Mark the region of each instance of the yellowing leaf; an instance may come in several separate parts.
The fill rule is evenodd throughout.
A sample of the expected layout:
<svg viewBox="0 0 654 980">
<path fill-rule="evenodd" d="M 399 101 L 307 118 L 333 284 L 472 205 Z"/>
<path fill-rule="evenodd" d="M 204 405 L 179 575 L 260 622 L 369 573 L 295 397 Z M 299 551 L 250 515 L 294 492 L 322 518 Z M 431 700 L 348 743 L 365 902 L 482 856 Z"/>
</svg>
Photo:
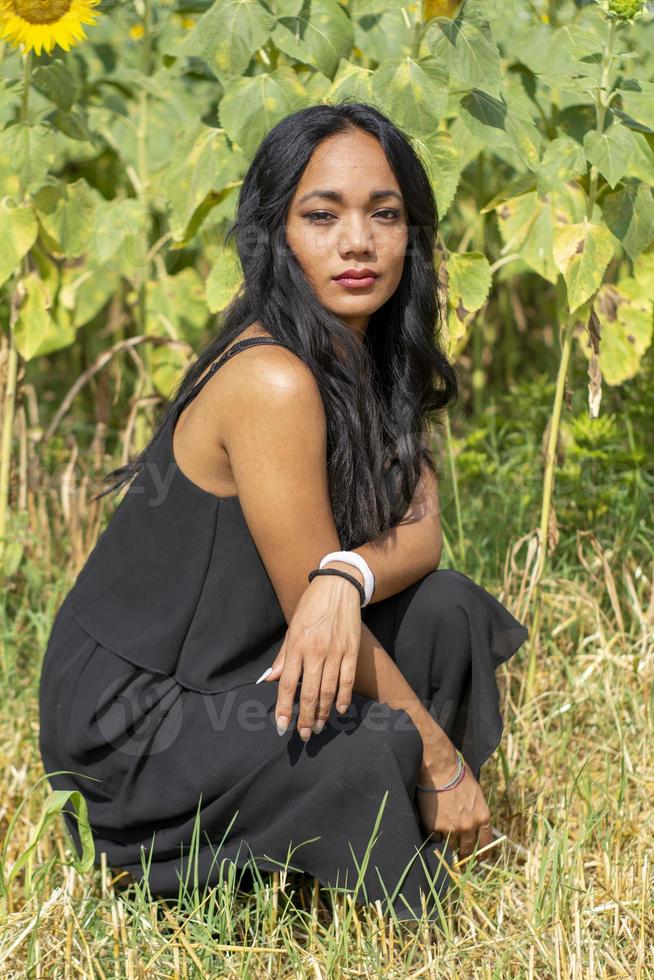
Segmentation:
<svg viewBox="0 0 654 980">
<path fill-rule="evenodd" d="M 572 313 L 599 288 L 606 268 L 614 253 L 614 240 L 607 228 L 586 221 L 578 224 L 563 225 L 555 227 L 553 237 L 553 253 L 555 263 L 565 280 L 567 288 L 569 309 Z"/>
<path fill-rule="evenodd" d="M 59 311 L 64 325 L 54 322 L 50 310 L 52 299 L 49 288 L 36 272 L 30 272 L 22 281 L 26 291 L 26 298 L 21 307 L 14 331 L 16 347 L 22 358 L 28 360 L 70 346 L 75 339 L 75 329 L 71 326 L 70 315 L 64 310 Z"/>
<path fill-rule="evenodd" d="M 492 277 L 487 257 L 478 251 L 468 253 L 450 253 L 447 260 L 448 286 L 448 331 L 447 346 L 449 356 L 455 360 L 467 341 L 468 326 L 474 313 L 483 305 L 489 292 Z"/>
<path fill-rule="evenodd" d="M 4 198 L 0 203 L 0 236 L 2 240 L 2 247 L 0 251 L 0 286 L 12 275 L 21 260 L 35 242 L 38 231 L 38 226 L 32 208 L 22 205 L 12 206 L 9 198 Z"/>
<path fill-rule="evenodd" d="M 599 362 L 604 379 L 611 385 L 620 384 L 636 375 L 639 371 L 642 358 L 652 341 L 653 323 L 652 300 L 644 294 L 636 279 L 628 277 L 615 284 L 606 284 L 600 288 L 592 305 L 601 325 L 601 332 Z"/>
</svg>

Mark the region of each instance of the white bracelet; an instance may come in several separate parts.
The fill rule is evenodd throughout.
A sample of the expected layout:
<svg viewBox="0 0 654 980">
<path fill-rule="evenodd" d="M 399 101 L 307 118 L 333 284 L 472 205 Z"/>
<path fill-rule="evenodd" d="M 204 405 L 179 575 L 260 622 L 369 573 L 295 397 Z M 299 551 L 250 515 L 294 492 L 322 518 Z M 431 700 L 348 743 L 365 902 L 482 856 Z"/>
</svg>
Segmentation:
<svg viewBox="0 0 654 980">
<path fill-rule="evenodd" d="M 368 564 L 362 556 L 355 552 L 351 551 L 339 551 L 326 554 L 320 561 L 319 568 L 322 569 L 328 562 L 335 561 L 340 561 L 351 565 L 357 568 L 362 574 L 364 578 L 365 601 L 363 603 L 361 608 L 367 605 L 373 594 L 375 587 L 375 578 Z"/>
</svg>

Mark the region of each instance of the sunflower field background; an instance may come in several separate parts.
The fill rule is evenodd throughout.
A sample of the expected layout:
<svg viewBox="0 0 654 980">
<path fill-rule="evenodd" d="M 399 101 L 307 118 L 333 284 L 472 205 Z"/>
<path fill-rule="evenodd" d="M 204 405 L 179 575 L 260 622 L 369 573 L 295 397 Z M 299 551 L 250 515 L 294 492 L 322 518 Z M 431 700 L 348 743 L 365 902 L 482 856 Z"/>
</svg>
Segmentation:
<svg viewBox="0 0 654 980">
<path fill-rule="evenodd" d="M 631 0 L 182 0 L 173 2 L 93 0 L 0 0 L 0 573 L 3 585 L 0 672 L 0 966 L 3 976 L 225 976 L 654 977 L 654 895 L 651 854 L 654 703 L 654 399 L 652 359 L 654 268 L 654 4 Z M 92 500 L 101 474 L 135 454 L 146 442 L 156 413 L 240 286 L 238 259 L 223 242 L 250 157 L 269 128 L 296 107 L 344 100 L 368 101 L 386 112 L 409 135 L 430 173 L 440 215 L 437 262 L 444 308 L 438 328 L 460 375 L 464 394 L 442 437 L 444 560 L 493 590 L 530 628 L 530 641 L 503 671 L 505 739 L 481 777 L 502 837 L 491 865 L 463 866 L 459 903 L 447 913 L 445 938 L 420 928 L 414 932 L 336 904 L 329 912 L 316 887 L 290 889 L 283 874 L 245 898 L 233 884 L 204 902 L 191 895 L 172 910 L 115 889 L 111 870 L 92 868 L 92 843 L 80 859 L 63 830 L 61 797 L 48 792 L 38 759 L 36 693 L 40 664 L 54 613 L 116 503 Z M 85 800 L 75 798 L 82 825 Z"/>
</svg>

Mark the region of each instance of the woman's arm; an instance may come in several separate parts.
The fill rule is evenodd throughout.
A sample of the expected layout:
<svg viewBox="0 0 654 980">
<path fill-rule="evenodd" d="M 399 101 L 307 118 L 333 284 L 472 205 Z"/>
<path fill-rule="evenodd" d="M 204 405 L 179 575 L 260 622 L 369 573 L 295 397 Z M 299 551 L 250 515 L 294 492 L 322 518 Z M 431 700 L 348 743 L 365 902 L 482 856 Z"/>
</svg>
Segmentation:
<svg viewBox="0 0 654 980">
<path fill-rule="evenodd" d="M 328 491 L 327 458 L 327 426 L 322 398 L 313 374 L 300 358 L 279 347 L 255 347 L 243 351 L 221 368 L 221 397 L 213 402 L 222 442 L 228 453 L 244 516 L 288 622 L 292 659 L 295 649 L 303 648 L 306 653 L 298 727 L 312 727 L 317 714 L 324 718 L 337 692 L 336 705 L 349 704 L 352 690 L 403 707 L 416 723 L 428 750 L 431 741 L 446 754 L 449 741 L 422 705 L 394 662 L 361 620 L 359 595 L 351 584 L 340 577 L 318 576 L 308 585 L 307 575 L 327 552 L 341 550 Z M 280 680 L 276 718 L 290 717 L 296 685 L 293 671 Z M 330 656 L 352 637 L 356 640 L 353 659 L 334 672 L 330 666 Z M 295 613 L 301 599 L 307 612 L 299 626 Z M 415 502 L 416 514 L 423 503 L 420 494 Z M 359 571 L 347 565 L 350 574 L 360 575 Z M 277 670 L 268 680 L 276 680 L 281 676 Z M 399 530 L 410 533 L 411 525 Z"/>
<path fill-rule="evenodd" d="M 307 574 L 326 552 L 340 549 L 328 492 L 326 453 L 326 421 L 322 400 L 315 379 L 305 364 L 291 352 L 273 347 L 252 347 L 224 365 L 221 370 L 221 405 L 213 403 L 218 416 L 229 405 L 218 428 L 229 456 L 244 516 L 289 624 L 284 642 L 287 656 L 281 670 L 267 679 L 278 681 L 276 721 L 285 715 L 289 724 L 298 680 L 302 679 L 297 728 L 305 740 L 318 718 L 326 718 L 333 703 L 349 705 L 352 690 L 406 711 L 423 738 L 423 757 L 418 779 L 427 785 L 438 786 L 453 775 L 456 760 L 454 746 L 425 708 L 391 657 L 361 620 L 359 595 L 350 582 L 335 576 L 318 576 L 308 585 Z M 469 848 L 473 829 L 489 820 L 489 810 L 472 774 L 445 797 L 430 795 L 419 803 L 425 826 L 438 832 L 459 832 Z"/>
<path fill-rule="evenodd" d="M 419 779 L 443 784 L 456 772 L 457 758 L 455 747 L 417 696 L 396 664 L 376 637 L 366 625 L 362 624 L 361 644 L 354 686 L 356 692 L 370 698 L 386 703 L 392 708 L 405 710 L 419 731 L 423 742 L 423 760 Z"/>
<path fill-rule="evenodd" d="M 367 561 L 375 577 L 375 590 L 370 603 L 377 602 L 397 593 L 413 584 L 429 572 L 437 568 L 440 562 L 442 547 L 442 535 L 437 476 L 423 459 L 421 476 L 409 509 L 403 519 L 396 525 L 360 546 L 352 549 Z"/>
</svg>

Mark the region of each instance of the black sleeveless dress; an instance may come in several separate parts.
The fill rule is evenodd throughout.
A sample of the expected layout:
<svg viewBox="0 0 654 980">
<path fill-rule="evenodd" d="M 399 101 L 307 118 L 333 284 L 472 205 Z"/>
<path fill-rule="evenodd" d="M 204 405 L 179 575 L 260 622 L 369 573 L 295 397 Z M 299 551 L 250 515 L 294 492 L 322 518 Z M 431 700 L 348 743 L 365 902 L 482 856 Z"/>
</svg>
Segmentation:
<svg viewBox="0 0 654 980">
<path fill-rule="evenodd" d="M 176 897 L 181 886 L 214 886 L 224 874 L 224 862 L 268 872 L 286 868 L 353 893 L 359 904 L 378 900 L 400 918 L 421 917 L 423 897 L 430 918 L 438 919 L 438 905 L 451 883 L 452 850 L 422 828 L 415 796 L 423 740 L 406 712 L 354 693 L 348 712 L 342 717 L 333 706 L 324 730 L 304 744 L 296 730 L 300 685 L 287 733 L 279 737 L 273 720 L 278 683 L 255 683 L 280 649 L 288 626 L 236 496 L 219 497 L 198 487 L 176 466 L 171 437 L 181 410 L 226 359 L 254 344 L 279 343 L 270 337 L 240 340 L 221 356 L 182 401 L 154 441 L 143 467 L 118 505 L 55 617 L 42 664 L 39 689 L 39 748 L 52 789 L 79 790 L 86 799 L 98 866 L 104 850 L 108 864 L 147 882 L 153 896 Z M 476 774 L 498 745 L 503 726 L 494 671 L 523 644 L 528 632 L 491 593 L 458 571 L 438 568 L 401 593 L 362 608 L 362 617 Z M 78 852 L 82 850 L 73 808 L 63 810 L 66 824 Z"/>
</svg>

